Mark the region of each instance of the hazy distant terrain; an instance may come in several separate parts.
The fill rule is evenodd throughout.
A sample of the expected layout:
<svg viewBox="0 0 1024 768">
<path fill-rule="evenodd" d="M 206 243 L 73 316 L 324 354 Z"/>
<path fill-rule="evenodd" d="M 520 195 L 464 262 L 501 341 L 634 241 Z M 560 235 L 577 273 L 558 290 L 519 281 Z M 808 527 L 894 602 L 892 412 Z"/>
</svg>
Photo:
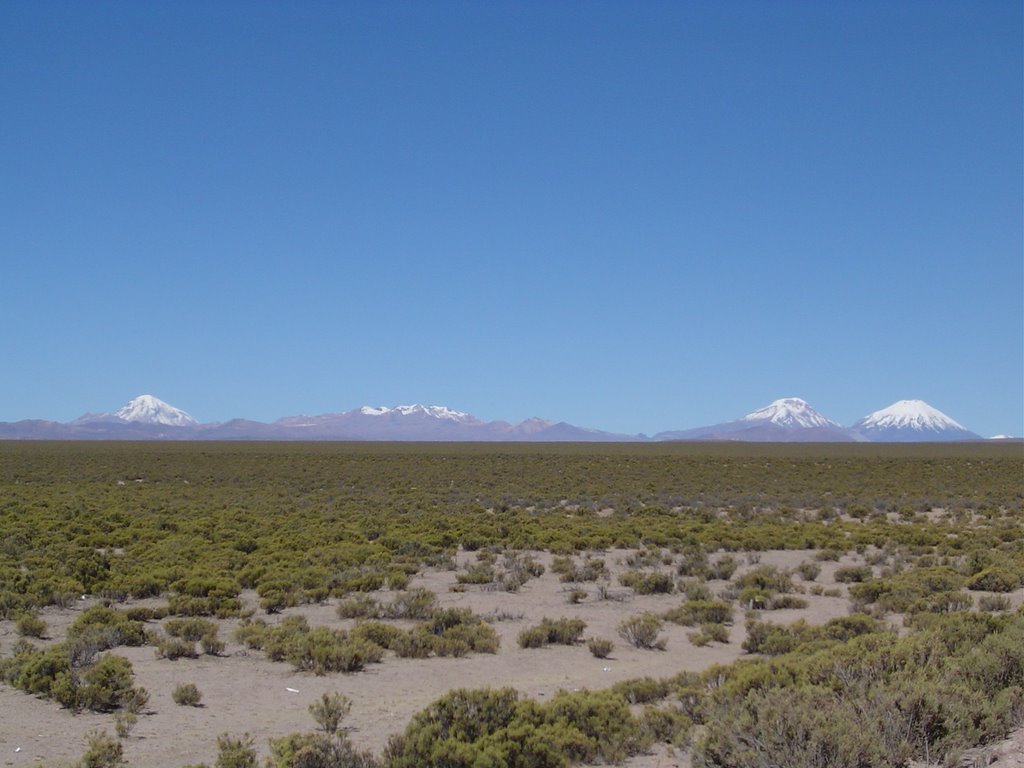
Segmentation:
<svg viewBox="0 0 1024 768">
<path fill-rule="evenodd" d="M 408 405 L 392 407 L 366 406 L 344 412 L 319 415 L 282 417 L 271 423 L 237 419 L 222 423 L 201 424 L 186 412 L 149 395 L 141 395 L 113 413 L 86 414 L 68 424 L 37 420 L 0 424 L 0 439 L 185 440 L 315 440 L 500 442 L 634 442 L 679 440 L 686 441 L 789 442 L 941 442 L 978 440 L 982 438 L 921 400 L 901 401 L 865 417 L 848 429 L 827 418 L 800 398 L 783 398 L 733 421 L 698 428 L 660 432 L 653 437 L 617 434 L 533 417 L 516 424 L 503 421 L 485 422 L 470 414 L 441 406 Z"/>
</svg>

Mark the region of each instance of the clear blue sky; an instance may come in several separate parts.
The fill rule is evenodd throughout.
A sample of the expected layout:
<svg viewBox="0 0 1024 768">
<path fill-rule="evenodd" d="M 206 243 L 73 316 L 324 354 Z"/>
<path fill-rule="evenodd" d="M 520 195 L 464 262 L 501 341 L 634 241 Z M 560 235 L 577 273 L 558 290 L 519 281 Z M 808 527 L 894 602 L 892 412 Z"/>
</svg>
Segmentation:
<svg viewBox="0 0 1024 768">
<path fill-rule="evenodd" d="M 206 421 L 334 412 L 365 404 L 434 403 L 509 421 L 536 415 L 614 431 L 649 433 L 728 420 L 783 396 L 800 396 L 843 424 L 904 397 L 924 399 L 981 434 L 1024 432 L 1024 241 L 1022 234 L 1022 11 L 1020 2 L 699 2 L 69 3 L 13 1 L 0 6 L 0 421 L 34 417 L 68 420 L 150 392 Z"/>
</svg>

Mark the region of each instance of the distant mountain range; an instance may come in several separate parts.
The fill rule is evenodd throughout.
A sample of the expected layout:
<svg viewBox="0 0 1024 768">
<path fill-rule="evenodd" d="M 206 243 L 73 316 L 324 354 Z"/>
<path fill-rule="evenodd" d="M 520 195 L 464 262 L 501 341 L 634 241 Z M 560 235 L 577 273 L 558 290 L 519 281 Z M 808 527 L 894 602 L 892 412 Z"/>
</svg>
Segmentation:
<svg viewBox="0 0 1024 768">
<path fill-rule="evenodd" d="M 921 442 L 979 440 L 983 438 L 921 400 L 904 400 L 868 415 L 847 429 L 822 415 L 801 398 L 781 398 L 736 420 L 699 428 L 662 432 L 653 436 L 616 434 L 533 417 L 517 424 L 501 421 L 484 422 L 472 415 L 443 406 L 405 405 L 390 407 L 365 406 L 349 411 L 312 416 L 289 416 L 270 423 L 239 419 L 202 425 L 186 412 L 149 395 L 141 395 L 112 413 L 89 413 L 67 423 L 39 420 L 0 422 L 0 439 L 175 440 L 290 440 L 587 442 L 692 440 L 766 442 Z M 1003 434 L 992 439 L 1008 439 Z"/>
</svg>

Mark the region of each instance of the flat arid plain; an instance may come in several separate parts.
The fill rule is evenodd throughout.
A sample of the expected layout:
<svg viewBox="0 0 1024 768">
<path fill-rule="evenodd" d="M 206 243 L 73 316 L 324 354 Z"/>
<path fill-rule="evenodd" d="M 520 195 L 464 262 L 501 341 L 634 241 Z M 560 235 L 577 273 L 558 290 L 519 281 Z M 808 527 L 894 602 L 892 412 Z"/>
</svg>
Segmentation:
<svg viewBox="0 0 1024 768">
<path fill-rule="evenodd" d="M 618 445 L 0 443 L 0 765 L 273 766 L 523 765 L 744 766 L 1024 765 L 1020 728 L 1024 718 L 1024 453 L 1019 445 Z M 336 693 L 351 702 L 335 731 L 310 712 Z M 193 684 L 200 701 L 182 695 Z"/>
</svg>

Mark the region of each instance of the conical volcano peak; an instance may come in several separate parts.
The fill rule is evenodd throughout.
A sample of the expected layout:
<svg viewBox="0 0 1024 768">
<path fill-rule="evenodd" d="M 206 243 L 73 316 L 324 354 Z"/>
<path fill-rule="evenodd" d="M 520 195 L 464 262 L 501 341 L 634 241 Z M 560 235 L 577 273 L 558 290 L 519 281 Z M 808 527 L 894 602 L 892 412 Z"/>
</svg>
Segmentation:
<svg viewBox="0 0 1024 768">
<path fill-rule="evenodd" d="M 192 426 L 198 423 L 195 419 L 185 412 L 170 405 L 151 395 L 146 394 L 135 398 L 113 414 L 118 418 L 124 421 L 136 423 L 157 424 L 172 426 Z"/>
<path fill-rule="evenodd" d="M 780 426 L 796 428 L 839 427 L 837 423 L 828 419 L 808 404 L 805 400 L 795 397 L 776 399 L 769 405 L 744 416 L 742 421 L 753 422 L 765 421 Z"/>
<path fill-rule="evenodd" d="M 863 418 L 854 427 L 863 430 L 905 429 L 923 432 L 968 431 L 965 427 L 923 400 L 900 400 L 885 408 L 874 412 Z"/>
</svg>

